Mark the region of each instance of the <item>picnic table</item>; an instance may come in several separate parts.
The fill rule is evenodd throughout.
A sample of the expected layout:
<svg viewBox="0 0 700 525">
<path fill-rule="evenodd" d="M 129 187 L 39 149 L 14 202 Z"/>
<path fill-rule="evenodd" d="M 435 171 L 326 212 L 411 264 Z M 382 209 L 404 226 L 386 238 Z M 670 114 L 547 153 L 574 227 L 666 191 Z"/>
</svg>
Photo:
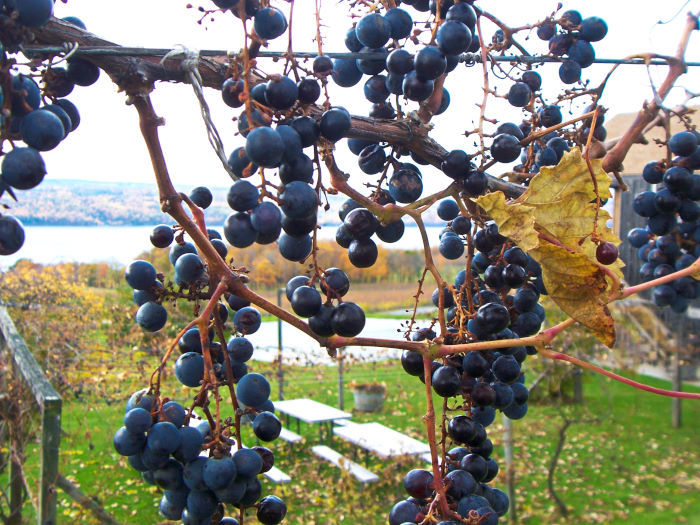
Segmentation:
<svg viewBox="0 0 700 525">
<path fill-rule="evenodd" d="M 299 432 L 300 421 L 310 424 L 319 424 L 319 438 L 322 442 L 325 429 L 327 437 L 332 437 L 332 422 L 335 420 L 343 420 L 352 418 L 352 414 L 340 410 L 328 405 L 306 398 L 300 399 L 296 399 L 273 402 L 275 409 L 286 416 L 288 427 L 290 417 L 297 420 L 297 432 Z"/>
<path fill-rule="evenodd" d="M 431 451 L 429 445 L 376 422 L 361 424 L 351 424 L 333 428 L 333 433 L 345 440 L 366 450 L 373 452 L 383 459 L 404 455 L 416 455 Z"/>
</svg>

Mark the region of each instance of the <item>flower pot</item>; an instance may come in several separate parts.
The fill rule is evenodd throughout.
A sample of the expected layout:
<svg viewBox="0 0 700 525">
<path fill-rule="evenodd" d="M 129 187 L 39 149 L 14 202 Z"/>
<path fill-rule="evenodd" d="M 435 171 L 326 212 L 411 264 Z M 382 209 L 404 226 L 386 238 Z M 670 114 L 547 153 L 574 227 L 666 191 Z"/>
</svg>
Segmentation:
<svg viewBox="0 0 700 525">
<path fill-rule="evenodd" d="M 385 391 L 383 390 L 370 389 L 366 388 L 355 388 L 353 391 L 355 409 L 362 412 L 379 412 L 383 407 L 385 395 Z"/>
</svg>

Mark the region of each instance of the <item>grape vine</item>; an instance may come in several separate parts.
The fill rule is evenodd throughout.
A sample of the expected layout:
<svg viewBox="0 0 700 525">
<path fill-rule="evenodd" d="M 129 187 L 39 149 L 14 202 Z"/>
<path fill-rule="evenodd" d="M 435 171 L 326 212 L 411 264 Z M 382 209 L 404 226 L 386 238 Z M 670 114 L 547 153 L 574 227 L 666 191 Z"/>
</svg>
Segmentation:
<svg viewBox="0 0 700 525">
<path fill-rule="evenodd" d="M 240 52 L 216 59 L 190 52 L 119 54 L 119 46 L 90 35 L 79 18 L 52 19 L 53 0 L 0 0 L 0 103 L 2 107 L 2 194 L 34 188 L 47 174 L 41 153 L 57 147 L 81 122 L 77 108 L 66 98 L 75 86 L 90 86 L 104 70 L 127 96 L 127 103 L 136 109 L 163 208 L 177 225 L 156 225 L 150 238 L 154 247 L 169 250 L 174 282 L 145 260 L 127 266 L 124 278 L 134 290 L 135 320 L 145 331 L 156 332 L 168 323 L 168 309 L 179 302 L 194 304 L 194 317 L 164 351 L 145 388 L 128 399 L 123 426 L 114 435 L 114 447 L 146 481 L 164 490 L 159 509 L 165 518 L 187 523 L 242 524 L 252 507 L 261 524 L 280 524 L 288 510 L 276 496 L 263 496 L 258 476 L 274 467 L 274 455 L 266 447 L 245 447 L 241 439 L 241 421 L 249 421 L 258 440 L 272 442 L 281 432 L 266 377 L 248 369 L 255 350 L 246 336 L 259 330 L 262 309 L 311 336 L 334 357 L 338 348 L 353 346 L 398 348 L 404 370 L 424 383 L 426 398 L 425 430 L 432 461 L 431 470 L 410 470 L 403 479 L 408 498 L 394 504 L 387 515 L 390 525 L 441 523 L 495 524 L 508 512 L 507 494 L 489 485 L 499 472 L 487 430 L 498 410 L 513 420 L 528 413 L 528 390 L 520 367 L 529 355 L 568 361 L 647 391 L 698 400 L 697 394 L 664 391 L 643 385 L 556 351 L 555 337 L 575 322 L 584 325 L 609 347 L 615 344 L 615 326 L 607 304 L 654 287 L 654 301 L 680 312 L 697 296 L 700 262 L 697 241 L 700 136 L 688 116 L 663 108 L 664 100 L 685 68 L 684 55 L 699 15 L 689 13 L 675 57 L 639 54 L 628 59 L 669 66 L 666 78 L 623 136 L 606 142 L 604 96 L 607 83 L 622 65 L 616 64 L 595 88 L 581 76 L 596 60 L 595 46 L 609 30 L 603 18 L 560 8 L 537 21 L 512 28 L 471 0 L 346 1 L 339 5 L 355 23 L 321 19 L 321 0 L 314 2 L 317 52 L 313 57 L 293 52 L 294 1 L 219 0 L 200 8 L 202 22 L 216 13 L 216 22 L 234 17 L 245 42 Z M 403 339 L 362 338 L 366 315 L 352 299 L 351 281 L 342 270 L 318 264 L 318 216 L 329 209 L 328 195 L 345 194 L 336 240 L 356 268 L 371 268 L 377 259 L 377 242 L 400 243 L 407 219 L 419 227 L 426 260 L 415 297 L 430 292 L 437 312 L 426 327 L 410 316 Z M 157 129 L 163 124 L 149 97 L 156 81 L 188 82 L 194 86 L 211 141 L 234 182 L 226 199 L 232 211 L 219 234 L 205 219 L 213 194 L 202 186 L 185 196 L 172 183 Z M 620 241 L 608 226 L 611 174 L 625 190 L 620 174 L 624 157 L 661 112 L 679 119 L 687 130 L 666 138 L 667 157 L 644 168 L 644 178 L 662 186 L 635 199 L 635 211 L 650 219 L 648 229 L 630 231 L 629 240 L 645 259 L 643 284 L 625 287 L 617 247 Z M 450 101 L 460 84 L 451 82 L 476 55 L 480 57 L 483 95 L 473 129 L 463 130 L 463 149 L 446 150 L 430 136 L 433 116 L 450 113 Z M 237 266 L 224 239 L 236 249 L 276 242 L 281 257 L 306 265 L 285 287 L 291 312 L 255 293 L 255 270 Z M 226 158 L 200 88 L 216 87 L 237 122 L 240 145 Z M 363 95 L 371 105 L 368 117 L 354 115 L 330 96 L 329 83 L 348 89 L 363 82 Z M 557 62 L 564 89 L 554 98 L 546 97 L 532 59 L 538 56 Z M 0 255 L 15 253 L 25 241 L 21 223 L 9 214 L 0 215 Z M 160 383 L 168 366 L 181 384 L 194 389 L 188 407 L 171 400 Z M 344 32 L 349 55 L 327 56 L 321 28 L 325 22 Z M 547 294 L 570 318 L 548 329 L 540 297 Z M 448 283 L 430 247 L 437 242 L 442 258 L 464 261 L 464 268 Z M 437 240 L 428 237 L 422 216 L 433 207 L 446 226 Z M 40 57 L 25 65 L 19 56 L 34 57 L 42 45 L 66 45 L 63 59 Z M 288 50 L 267 63 L 262 47 L 287 34 Z M 338 164 L 341 138 L 357 158 L 359 171 Z M 544 48 L 532 55 L 521 42 L 535 35 Z M 442 398 L 443 426 L 437 426 L 433 392 Z M 435 167 L 450 180 L 442 189 L 434 180 Z M 226 393 L 235 417 L 221 417 Z M 509 104 L 495 119 L 492 104 Z M 566 110 L 585 100 L 586 110 Z M 495 58 L 515 53 L 510 64 Z M 233 508 L 239 509 L 236 518 L 224 516 Z"/>
</svg>

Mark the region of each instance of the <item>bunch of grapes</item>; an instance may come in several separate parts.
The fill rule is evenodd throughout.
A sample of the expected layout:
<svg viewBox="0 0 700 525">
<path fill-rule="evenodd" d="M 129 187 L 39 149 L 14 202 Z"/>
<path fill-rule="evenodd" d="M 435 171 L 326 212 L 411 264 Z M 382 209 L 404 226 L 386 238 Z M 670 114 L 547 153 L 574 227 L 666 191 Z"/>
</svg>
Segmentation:
<svg viewBox="0 0 700 525">
<path fill-rule="evenodd" d="M 340 208 L 336 240 L 356 268 L 373 267 L 379 254 L 373 236 L 389 243 L 401 241 L 405 227 L 402 215 L 416 217 L 433 205 L 446 225 L 439 238 L 439 253 L 446 259 L 467 261 L 452 283 L 444 282 L 427 252 L 426 267 L 438 284 L 431 297 L 438 314 L 428 326 L 408 325 L 406 348 L 441 346 L 439 362 L 424 352 L 405 350 L 400 360 L 405 371 L 431 386 L 447 405 L 445 439 L 451 448 L 431 470 L 413 469 L 403 479 L 408 498 L 395 504 L 388 515 L 390 525 L 418 523 L 431 513 L 444 524 L 463 522 L 493 525 L 507 512 L 509 501 L 504 492 L 489 485 L 499 472 L 487 430 L 499 410 L 511 420 L 526 416 L 529 392 L 520 367 L 537 350 L 524 339 L 539 332 L 546 317 L 539 298 L 546 293 L 540 265 L 504 235 L 471 199 L 504 182 L 486 174 L 493 164 L 521 162 L 508 174 L 510 194 L 519 194 L 543 167 L 556 166 L 570 148 L 605 139 L 604 119 L 596 98 L 584 115 L 565 124 L 560 104 L 590 90 L 572 89 L 555 100 L 545 100 L 540 74 L 520 64 L 503 74 L 513 82 L 504 96 L 485 85 L 485 95 L 504 98 L 522 113 L 521 123 L 488 119 L 483 105 L 478 129 L 464 133 L 480 136 L 474 150 L 413 147 L 414 132 L 426 134 L 431 117 L 449 111 L 450 95 L 444 84 L 466 52 L 501 52 L 514 44 L 512 32 L 502 25 L 488 43 L 480 32 L 479 16 L 486 15 L 470 1 L 404 0 L 391 9 L 381 3 L 347 2 L 359 20 L 345 32 L 345 46 L 357 57 L 331 59 L 320 50 L 309 66 L 288 56 L 282 73 L 262 74 L 252 49 L 286 33 L 289 23 L 281 9 L 257 0 L 212 0 L 218 9 L 249 21 L 246 38 L 254 43 L 233 61 L 220 88 L 225 105 L 241 110 L 236 119 L 242 141 L 228 157 L 228 169 L 237 179 L 226 196 L 232 212 L 223 224 L 223 236 L 204 225 L 204 211 L 212 203 L 212 193 L 202 186 L 183 197 L 208 244 L 185 241 L 184 229 L 196 240 L 192 220 L 175 227 L 158 225 L 150 237 L 155 248 L 167 249 L 175 273 L 171 283 L 147 261 L 134 261 L 124 273 L 138 308 L 134 320 L 146 331 L 155 332 L 167 325 L 167 305 L 193 301 L 196 318 L 170 347 L 147 388 L 134 394 L 127 403 L 124 424 L 114 435 L 114 447 L 144 479 L 164 490 L 159 509 L 164 517 L 190 524 L 239 523 L 226 515 L 226 504 L 242 509 L 255 506 L 261 523 L 278 524 L 286 515 L 286 504 L 274 496 L 263 497 L 258 476 L 272 469 L 275 456 L 265 447 L 246 448 L 241 441 L 240 423 L 249 420 L 256 438 L 267 443 L 277 438 L 281 430 L 265 376 L 248 371 L 254 348 L 247 336 L 259 330 L 262 315 L 249 301 L 247 270 L 234 268 L 224 239 L 235 248 L 276 243 L 281 257 L 309 265 L 307 273 L 288 280 L 286 294 L 295 315 L 308 320 L 308 333 L 331 348 L 334 336 L 350 338 L 362 333 L 366 315 L 356 303 L 345 300 L 351 281 L 342 269 L 320 267 L 316 259 L 318 214 L 326 194 L 341 191 L 351 197 Z M 77 109 L 65 99 L 75 85 L 86 86 L 96 81 L 100 70 L 86 59 L 68 57 L 65 68 L 49 66 L 42 72 L 43 90 L 30 76 L 12 73 L 13 63 L 2 48 L 0 70 L 3 139 L 23 140 L 27 147 L 15 147 L 2 158 L 2 191 L 35 187 L 46 173 L 39 151 L 54 149 L 79 123 Z M 630 239 L 644 257 L 643 278 L 659 277 L 688 266 L 699 255 L 697 226 L 700 183 L 692 171 L 700 166 L 699 134 L 689 131 L 673 135 L 668 145 L 677 158 L 645 167 L 644 179 L 663 188 L 637 196 L 635 210 L 650 220 L 647 229 L 630 231 Z M 559 74 L 565 85 L 581 82 L 581 71 L 596 60 L 592 44 L 606 36 L 606 22 L 571 10 L 514 31 L 531 30 L 548 43 L 548 54 L 562 59 Z M 373 122 L 399 120 L 412 134 L 402 145 L 380 133 L 354 133 L 351 113 L 328 100 L 327 83 L 349 88 L 364 80 L 363 90 Z M 52 0 L 0 0 L 3 41 L 13 52 L 52 15 Z M 332 155 L 337 142 L 351 135 L 347 143 L 366 179 L 367 196 L 348 186 Z M 687 278 L 656 288 L 653 300 L 681 312 L 698 291 L 694 280 Z M 175 349 L 174 377 L 184 386 L 196 389 L 188 408 L 161 394 L 161 375 Z M 24 241 L 20 223 L 7 214 L 0 217 L 0 253 L 14 253 Z M 423 199 L 425 167 L 432 163 L 453 181 L 447 190 Z M 614 244 L 599 243 L 596 255 L 600 264 L 612 264 L 618 256 Z M 235 417 L 222 420 L 219 409 L 221 387 L 229 389 Z M 433 14 L 424 28 L 414 22 L 410 9 Z M 449 352 L 450 346 L 472 343 L 492 349 Z M 321 176 L 322 160 L 330 172 L 333 188 L 327 188 Z M 301 321 L 277 309 L 277 315 L 297 324 Z M 216 415 L 210 412 L 210 392 L 216 402 Z M 66 21 L 84 29 L 82 21 L 71 17 Z M 418 109 L 405 116 L 404 109 L 417 103 Z M 493 122 L 493 133 L 483 127 Z"/>
<path fill-rule="evenodd" d="M 53 150 L 80 124 L 80 115 L 75 105 L 65 97 L 71 93 L 75 86 L 90 86 L 99 78 L 99 68 L 86 60 L 76 57 L 68 59 L 65 67 L 48 67 L 36 76 L 44 83 L 41 89 L 33 76 L 11 71 L 16 61 L 7 54 L 16 51 L 28 38 L 27 30 L 44 25 L 51 17 L 53 10 L 53 0 L 15 0 L 0 2 L 0 26 L 6 34 L 3 39 L 5 45 L 0 44 L 0 107 L 8 109 L 0 116 L 0 135 L 3 140 L 22 141 L 26 146 L 13 146 L 11 150 L 2 153 L 2 160 L 0 164 L 0 196 L 6 192 L 16 200 L 14 190 L 28 190 L 40 185 L 47 172 L 41 152 Z M 2 214 L 0 218 L 0 255 L 9 255 L 17 252 L 24 245 L 25 235 L 21 221 L 9 214 Z M 71 17 L 65 21 L 84 28 L 84 24 L 77 18 Z"/>
<path fill-rule="evenodd" d="M 537 36 L 542 40 L 548 41 L 549 49 L 551 54 L 559 57 L 566 56 L 559 69 L 559 77 L 564 84 L 573 84 L 580 80 L 582 70 L 592 65 L 595 59 L 595 52 L 591 42 L 596 42 L 601 40 L 606 36 L 608 29 L 606 22 L 602 19 L 596 16 L 585 18 L 576 10 L 568 10 L 557 20 L 548 21 L 539 26 L 537 30 Z"/>
<path fill-rule="evenodd" d="M 241 508 L 252 506 L 260 499 L 262 488 L 257 476 L 270 470 L 274 464 L 274 454 L 264 446 L 234 448 L 235 440 L 225 430 L 215 435 L 211 422 L 206 419 L 195 426 L 192 412 L 176 402 L 163 398 L 161 402 L 146 390 L 134 393 L 127 403 L 123 426 L 115 433 L 113 442 L 116 450 L 121 456 L 127 456 L 130 466 L 141 474 L 144 481 L 163 490 L 159 510 L 166 519 L 181 520 L 185 524 L 202 524 L 216 515 L 220 523 L 226 525 L 238 525 L 238 520 L 224 516 L 223 504 L 231 504 Z M 236 391 L 240 400 L 248 403 L 254 416 L 252 424 L 256 438 L 266 442 L 273 441 L 280 434 L 281 424 L 273 413 L 262 408 L 269 404 L 270 385 L 262 375 L 251 373 L 238 380 Z M 262 523 L 272 525 L 282 522 L 287 510 L 283 501 L 274 496 L 266 496 L 257 505 L 257 518 Z M 175 374 L 186 386 L 199 386 L 204 364 L 193 365 L 194 359 L 182 359 L 193 352 L 182 354 L 175 368 Z M 189 382 L 198 374 L 194 370 L 198 365 L 200 379 L 196 385 Z"/>
<path fill-rule="evenodd" d="M 633 202 L 633 208 L 636 214 L 647 219 L 647 227 L 630 229 L 627 236 L 629 244 L 638 249 L 638 258 L 644 262 L 638 272 L 643 282 L 659 278 L 690 266 L 700 255 L 700 229 L 697 224 L 700 217 L 700 175 L 692 172 L 700 167 L 700 135 L 695 131 L 680 131 L 669 138 L 668 148 L 675 157 L 669 161 L 650 162 L 644 167 L 642 175 L 645 181 L 656 186 L 656 190 L 645 191 L 636 195 Z M 652 294 L 653 302 L 660 307 L 670 306 L 674 312 L 681 313 L 686 311 L 691 301 L 700 296 L 700 283 L 691 277 L 683 277 L 670 283 L 656 286 Z"/>
<path fill-rule="evenodd" d="M 450 506 L 463 518 L 477 517 L 493 524 L 508 511 L 508 499 L 504 492 L 486 485 L 497 475 L 498 465 L 492 457 L 493 445 L 485 430 L 495 419 L 497 409 L 513 420 L 526 416 L 528 393 L 521 367 L 527 356 L 536 353 L 535 347 L 515 344 L 495 351 L 473 351 L 450 357 L 443 363 L 433 361 L 431 368 L 431 384 L 436 394 L 451 400 L 449 411 L 456 413 L 448 421 L 448 435 L 455 447 L 449 450 L 445 459 L 447 495 Z M 433 305 L 446 308 L 447 330 L 445 340 L 448 344 L 507 339 L 515 340 L 537 333 L 545 317 L 544 310 L 538 301 L 541 293 L 546 294 L 541 278 L 541 267 L 519 248 L 499 234 L 495 224 L 489 223 L 476 232 L 471 242 L 478 250 L 472 258 L 470 276 L 462 269 L 455 279 L 454 286 L 441 293 L 437 288 L 432 295 Z M 406 476 L 403 483 L 410 498 L 395 504 L 389 518 L 391 525 L 417 522 L 420 515 L 426 513 L 433 497 L 433 474 L 426 470 L 412 470 Z M 464 249 L 462 236 L 468 235 L 470 229 L 464 216 L 454 215 L 456 203 L 445 200 L 438 208 L 442 218 L 452 217 L 451 224 L 441 234 L 441 251 Z M 404 371 L 425 381 L 422 354 L 405 350 L 401 359 Z M 412 332 L 413 341 L 431 340 L 438 337 L 430 326 Z"/>
<path fill-rule="evenodd" d="M 247 362 L 253 357 L 254 347 L 246 335 L 255 333 L 261 325 L 260 313 L 246 301 L 230 293 L 226 297 L 228 306 L 233 310 L 233 333 L 225 345 L 215 341 L 217 329 L 223 334 L 230 312 L 224 303 L 217 303 L 210 316 L 207 334 L 201 334 L 198 326 L 184 332 L 177 345 L 181 353 L 174 365 L 174 375 L 182 385 L 199 389 L 192 407 L 188 409 L 155 393 L 154 389 L 139 391 L 127 403 L 124 424 L 114 436 L 114 445 L 118 453 L 128 457 L 129 464 L 142 474 L 143 480 L 164 490 L 159 509 L 164 518 L 182 521 L 186 524 L 199 524 L 215 515 L 225 524 L 238 524 L 237 520 L 223 516 L 222 503 L 244 508 L 256 504 L 258 520 L 266 524 L 278 524 L 286 513 L 286 504 L 275 496 L 264 497 L 258 504 L 262 488 L 257 476 L 270 470 L 274 464 L 274 454 L 265 447 L 245 448 L 240 441 L 240 434 L 236 427 L 242 418 L 251 422 L 256 439 L 265 442 L 275 441 L 281 432 L 281 423 L 274 413 L 274 407 L 269 398 L 271 385 L 263 375 L 248 372 Z M 204 299 L 210 279 L 207 268 L 193 244 L 185 241 L 180 233 L 177 243 L 172 227 L 160 224 L 151 233 L 151 242 L 160 249 L 172 245 L 169 258 L 174 267 L 174 283 L 168 282 L 148 261 L 136 260 L 126 268 L 125 279 L 134 290 L 134 300 L 139 307 L 135 317 L 138 324 L 146 331 L 159 331 L 166 323 L 167 311 L 162 302 L 181 299 L 196 301 Z M 235 385 L 236 423 L 223 423 L 209 418 L 195 425 L 194 407 L 207 407 L 204 387 L 213 380 L 205 375 L 207 358 L 211 361 L 211 370 L 219 387 Z M 209 207 L 213 197 L 207 188 L 198 187 L 190 195 L 190 200 L 201 208 Z M 222 246 L 225 254 L 227 249 L 215 231 L 210 231 L 210 242 L 216 247 Z M 203 343 L 209 347 L 203 352 Z"/>
</svg>

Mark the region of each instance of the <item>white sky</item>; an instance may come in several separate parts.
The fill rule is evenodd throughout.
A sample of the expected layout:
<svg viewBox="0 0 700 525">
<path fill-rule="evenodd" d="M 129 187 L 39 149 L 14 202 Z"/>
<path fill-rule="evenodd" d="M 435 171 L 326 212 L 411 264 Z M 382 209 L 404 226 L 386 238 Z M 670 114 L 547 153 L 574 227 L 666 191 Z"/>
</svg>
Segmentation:
<svg viewBox="0 0 700 525">
<path fill-rule="evenodd" d="M 79 108 L 82 118 L 81 127 L 55 150 L 45 155 L 49 171 L 48 179 L 86 179 L 104 181 L 149 182 L 153 180 L 150 164 L 139 132 L 135 109 L 124 105 L 125 98 L 104 74 L 97 85 L 86 88 L 77 87 L 69 97 Z M 96 35 L 127 46 L 170 47 L 180 44 L 199 49 L 241 49 L 240 21 L 231 15 L 216 14 L 213 22 L 197 25 L 200 14 L 196 9 L 186 9 L 189 0 L 123 0 L 116 2 L 89 0 L 69 0 L 67 4 L 57 2 L 55 16 L 78 15 Z M 668 0 L 662 4 L 635 0 L 589 0 L 564 2 L 564 9 L 579 9 L 583 16 L 602 16 L 607 22 L 610 30 L 604 41 L 593 43 L 598 57 L 617 58 L 641 52 L 674 54 L 687 11 L 700 11 L 700 1 Z M 157 113 L 166 119 L 166 126 L 161 129 L 161 137 L 173 181 L 184 188 L 199 185 L 225 186 L 231 183 L 208 143 L 194 95 L 189 86 L 158 84 L 153 98 Z M 433 119 L 437 128 L 431 134 L 448 149 L 461 148 L 469 152 L 474 141 L 460 134 L 478 118 L 476 103 L 481 101 L 481 65 L 467 69 L 461 64 L 456 72 L 450 74 L 445 85 L 453 101 L 446 113 Z M 646 68 L 638 66 L 629 66 L 619 69 L 607 87 L 602 104 L 610 108 L 609 114 L 637 111 L 644 100 L 652 97 Z M 501 0 L 492 3 L 477 2 L 511 26 L 535 22 L 556 8 L 556 2 L 542 1 Z M 325 51 L 345 51 L 343 37 L 350 24 L 345 5 L 337 0 L 323 0 Z M 206 95 L 228 154 L 245 141 L 235 134 L 235 122 L 231 121 L 240 112 L 224 105 L 218 92 L 206 89 Z M 293 22 L 296 51 L 315 51 L 312 0 L 297 0 Z M 362 82 L 351 89 L 341 89 L 331 83 L 331 100 L 357 114 L 367 114 L 371 105 L 362 97 Z M 671 108 L 684 98 L 683 87 L 700 92 L 700 68 L 693 68 L 681 79 L 666 104 Z M 505 103 L 490 103 L 489 116 L 519 122 L 521 112 Z M 560 89 L 556 63 L 538 68 L 545 80 L 544 85 Z M 610 67 L 593 65 L 582 75 L 597 85 Z M 544 53 L 546 44 L 533 35 L 530 40 L 518 39 L 532 53 Z M 700 34 L 692 37 L 686 59 L 700 62 Z M 350 172 L 359 170 L 351 155 L 341 154 L 342 168 Z M 666 68 L 658 67 L 651 72 L 657 85 L 664 78 Z M 271 49 L 280 50 L 287 45 L 285 36 L 271 43 Z M 194 6 L 214 7 L 210 0 L 194 0 Z M 416 20 L 425 19 L 425 14 L 406 8 Z M 491 34 L 495 27 L 484 24 L 485 34 Z M 657 25 L 657 20 L 669 20 L 680 11 L 667 25 Z M 289 4 L 278 2 L 286 11 Z M 338 150 L 348 151 L 343 144 Z"/>
</svg>

